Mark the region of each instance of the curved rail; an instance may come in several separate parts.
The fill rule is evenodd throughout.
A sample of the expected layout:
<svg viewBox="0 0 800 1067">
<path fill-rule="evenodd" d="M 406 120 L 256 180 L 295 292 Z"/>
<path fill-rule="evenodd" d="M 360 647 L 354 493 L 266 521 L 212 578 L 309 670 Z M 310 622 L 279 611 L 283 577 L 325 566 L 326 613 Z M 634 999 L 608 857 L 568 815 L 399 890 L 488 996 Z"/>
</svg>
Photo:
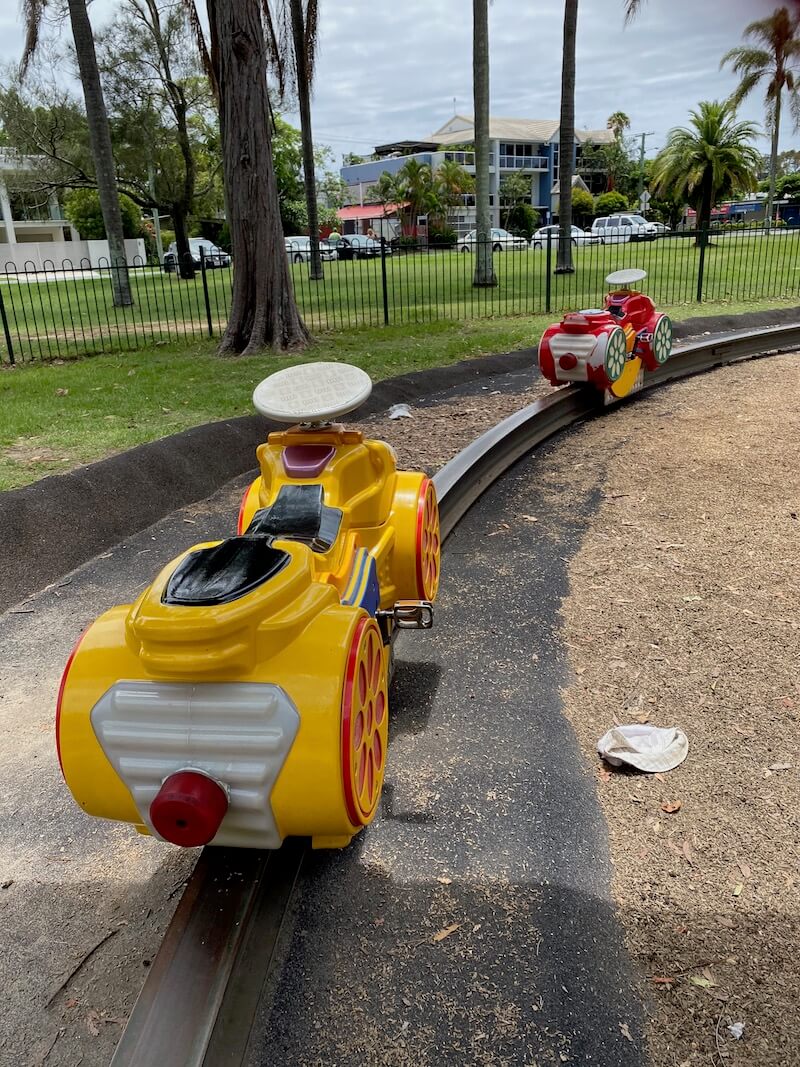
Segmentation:
<svg viewBox="0 0 800 1067">
<path fill-rule="evenodd" d="M 253 1024 L 268 986 L 280 933 L 307 847 L 304 841 L 290 840 L 276 853 L 207 848 L 202 852 L 151 968 L 113 1058 L 111 1067 L 218 1067 L 241 1064 L 247 1052 Z M 602 396 L 585 388 L 565 387 L 515 413 L 481 435 L 441 469 L 434 478 L 440 503 L 443 538 L 447 536 L 480 495 L 521 457 L 557 433 L 604 409 Z M 662 367 L 646 376 L 643 388 L 631 397 L 662 384 L 744 359 L 800 349 L 800 323 L 751 331 L 741 331 L 684 346 Z"/>
</svg>

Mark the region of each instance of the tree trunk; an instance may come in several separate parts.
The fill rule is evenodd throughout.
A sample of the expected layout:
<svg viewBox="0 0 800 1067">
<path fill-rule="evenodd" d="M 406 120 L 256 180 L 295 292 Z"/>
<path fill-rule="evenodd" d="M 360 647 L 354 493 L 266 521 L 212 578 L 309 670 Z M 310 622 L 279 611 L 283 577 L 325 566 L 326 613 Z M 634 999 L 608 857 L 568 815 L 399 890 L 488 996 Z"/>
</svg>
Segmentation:
<svg viewBox="0 0 800 1067">
<path fill-rule="evenodd" d="M 286 349 L 304 347 L 311 339 L 296 306 L 283 237 L 271 146 L 271 124 L 266 78 L 266 58 L 259 0 L 209 0 L 208 6 L 212 37 L 212 52 L 219 92 L 220 125 L 227 212 L 234 264 L 232 302 L 228 323 L 220 344 L 220 352 L 255 352 L 266 346 Z"/>
<path fill-rule="evenodd" d="M 310 83 L 308 72 L 304 13 L 302 0 L 290 0 L 291 23 L 296 66 L 298 101 L 300 119 L 304 180 L 310 239 L 310 280 L 323 280 L 323 269 L 319 246 L 319 230 L 313 145 L 310 106 Z"/>
<path fill-rule="evenodd" d="M 103 220 L 109 245 L 113 300 L 115 306 L 128 306 L 133 303 L 126 259 L 122 223 L 109 124 L 101 86 L 93 36 L 85 0 L 68 0 L 70 20 L 85 102 L 91 151 L 95 165 L 97 187 Z"/>
<path fill-rule="evenodd" d="M 185 206 L 182 200 L 171 205 L 170 213 L 174 228 L 177 260 L 176 269 L 177 275 L 183 279 L 191 279 L 195 277 L 194 265 L 188 238 Z"/>
<path fill-rule="evenodd" d="M 712 170 L 708 167 L 703 178 L 701 200 L 696 218 L 697 226 L 695 245 L 699 247 L 708 243 L 708 237 L 710 226 L 710 220 L 712 207 L 713 179 Z"/>
<path fill-rule="evenodd" d="M 776 95 L 771 144 L 769 188 L 766 206 L 765 227 L 771 227 L 777 175 L 781 100 L 780 90 Z"/>
<path fill-rule="evenodd" d="M 497 286 L 497 280 L 493 267 L 493 256 L 491 236 L 491 217 L 489 201 L 490 174 L 489 121 L 489 52 L 488 29 L 488 0 L 473 0 L 473 71 L 476 213 L 476 258 L 473 285 L 480 287 Z"/>
<path fill-rule="evenodd" d="M 565 0 L 564 21 L 559 146 L 559 234 L 556 273 L 573 273 L 572 250 L 572 182 L 574 170 L 575 120 L 575 64 L 578 0 Z"/>
</svg>

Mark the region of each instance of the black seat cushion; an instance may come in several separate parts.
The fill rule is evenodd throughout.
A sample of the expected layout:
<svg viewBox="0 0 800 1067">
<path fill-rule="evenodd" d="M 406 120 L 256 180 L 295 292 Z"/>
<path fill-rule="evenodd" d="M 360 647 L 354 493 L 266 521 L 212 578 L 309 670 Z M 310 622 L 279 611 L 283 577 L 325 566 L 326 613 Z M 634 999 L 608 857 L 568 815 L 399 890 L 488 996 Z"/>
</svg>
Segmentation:
<svg viewBox="0 0 800 1067">
<path fill-rule="evenodd" d="M 282 486 L 273 504 L 256 512 L 247 530 L 247 534 L 268 536 L 278 539 L 295 541 L 308 545 L 314 552 L 326 552 L 332 547 L 338 535 L 342 517 L 342 510 L 324 505 L 323 488 L 320 484 L 304 485 L 286 485 Z"/>
<path fill-rule="evenodd" d="M 240 536 L 228 539 L 213 547 L 200 549 L 189 554 L 178 566 L 170 577 L 161 601 L 166 604 L 197 606 L 225 604 L 243 596 L 264 583 L 279 572 L 290 560 L 288 552 L 274 548 L 267 537 Z"/>
</svg>

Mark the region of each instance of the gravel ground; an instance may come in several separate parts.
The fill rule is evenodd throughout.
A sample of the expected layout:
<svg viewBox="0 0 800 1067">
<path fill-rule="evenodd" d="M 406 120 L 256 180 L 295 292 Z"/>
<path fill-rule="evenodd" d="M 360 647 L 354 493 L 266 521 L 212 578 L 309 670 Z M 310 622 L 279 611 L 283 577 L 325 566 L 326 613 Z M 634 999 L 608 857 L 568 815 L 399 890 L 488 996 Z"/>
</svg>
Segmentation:
<svg viewBox="0 0 800 1067">
<path fill-rule="evenodd" d="M 603 499 L 579 551 L 569 564 L 570 594 L 563 606 L 564 633 L 576 679 L 564 695 L 565 708 L 592 769 L 609 827 L 615 873 L 613 887 L 632 957 L 640 966 L 650 1009 L 650 1048 L 657 1067 L 721 1064 L 784 1067 L 800 1064 L 800 924 L 798 840 L 800 833 L 800 577 L 800 361 L 791 355 L 734 367 L 668 387 L 610 416 L 581 427 L 572 438 L 573 463 L 550 473 L 553 491 L 597 483 Z M 684 728 L 692 746 L 686 763 L 668 774 L 652 776 L 605 771 L 596 756 L 595 741 L 616 722 L 645 722 Z M 727 1027 L 744 1023 L 740 1040 Z"/>
</svg>

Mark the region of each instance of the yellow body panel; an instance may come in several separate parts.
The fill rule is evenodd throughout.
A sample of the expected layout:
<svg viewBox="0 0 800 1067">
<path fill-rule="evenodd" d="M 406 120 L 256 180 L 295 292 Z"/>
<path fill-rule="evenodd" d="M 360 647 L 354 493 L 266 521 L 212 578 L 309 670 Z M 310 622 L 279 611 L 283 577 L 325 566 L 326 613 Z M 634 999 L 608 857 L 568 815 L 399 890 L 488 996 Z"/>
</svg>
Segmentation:
<svg viewBox="0 0 800 1067">
<path fill-rule="evenodd" d="M 638 357 L 633 357 L 626 362 L 625 367 L 620 377 L 611 385 L 610 390 L 614 395 L 621 398 L 627 395 L 633 388 L 636 383 L 639 374 L 642 368 L 642 360 Z"/>
<path fill-rule="evenodd" d="M 56 728 L 64 778 L 79 805 L 91 815 L 132 823 L 140 832 L 149 832 L 132 794 L 104 750 L 92 724 L 92 711 L 117 683 L 145 681 L 201 686 L 207 683 L 265 683 L 280 687 L 299 713 L 299 726 L 270 793 L 270 807 L 281 838 L 291 835 L 311 836 L 316 846 L 343 846 L 374 814 L 374 806 L 354 809 L 352 795 L 362 763 L 371 770 L 363 789 L 377 802 L 385 763 L 386 727 L 372 720 L 378 704 L 385 709 L 389 654 L 380 653 L 380 669 L 362 703 L 347 680 L 367 648 L 374 665 L 375 633 L 383 643 L 376 621 L 361 607 L 341 603 L 342 594 L 365 589 L 367 579 L 353 565 L 366 551 L 375 560 L 382 608 L 390 608 L 399 600 L 420 599 L 419 540 L 424 533 L 430 556 L 431 529 L 422 530 L 423 502 L 429 527 L 431 488 L 423 473 L 397 472 L 392 448 L 352 431 L 335 428 L 317 431 L 291 430 L 273 435 L 258 450 L 261 474 L 244 496 L 239 527 L 245 531 L 256 511 L 274 503 L 282 485 L 322 484 L 325 504 L 343 512 L 339 534 L 328 552 L 315 552 L 299 542 L 275 540 L 272 545 L 290 555 L 283 568 L 246 594 L 223 603 L 205 605 L 164 603 L 165 589 L 175 569 L 190 553 L 220 544 L 216 541 L 197 545 L 166 565 L 133 605 L 116 606 L 96 620 L 85 633 L 64 675 Z M 282 449 L 291 444 L 331 444 L 336 452 L 318 478 L 290 478 L 282 466 Z M 355 726 L 345 728 L 349 720 L 365 722 L 369 712 L 369 752 Z M 190 753 L 177 752 L 174 771 L 192 765 Z M 438 515 L 435 548 L 438 562 Z"/>
</svg>

